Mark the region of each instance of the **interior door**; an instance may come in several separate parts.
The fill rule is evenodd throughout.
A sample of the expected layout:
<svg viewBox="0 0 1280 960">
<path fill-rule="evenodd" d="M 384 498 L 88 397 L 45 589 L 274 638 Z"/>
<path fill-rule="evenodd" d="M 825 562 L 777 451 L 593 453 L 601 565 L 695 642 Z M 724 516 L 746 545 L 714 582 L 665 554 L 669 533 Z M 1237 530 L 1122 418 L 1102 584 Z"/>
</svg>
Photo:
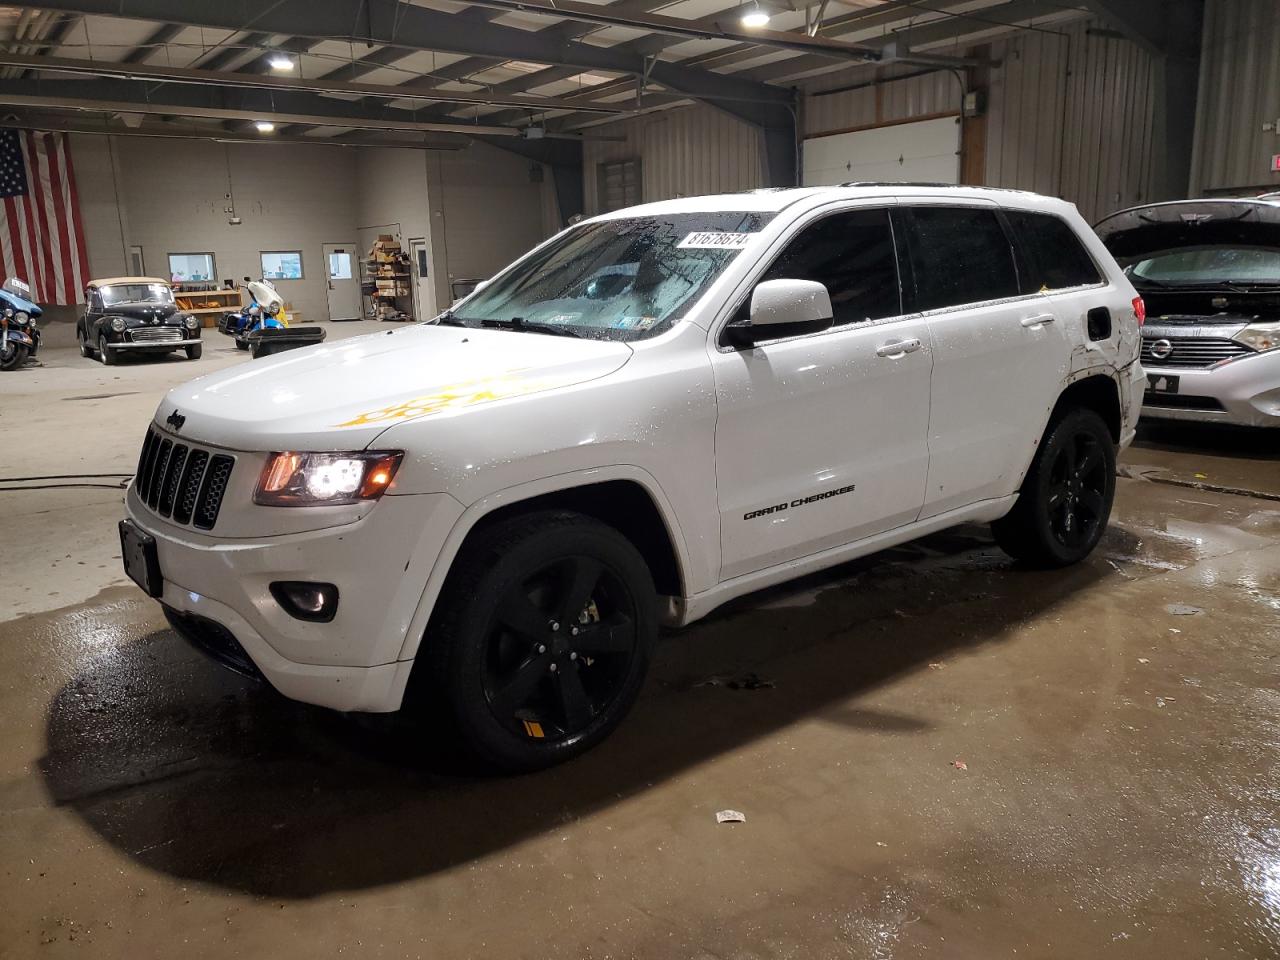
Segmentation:
<svg viewBox="0 0 1280 960">
<path fill-rule="evenodd" d="M 886 210 L 863 208 L 825 215 L 803 226 L 759 280 L 786 278 L 823 281 L 832 297 L 835 324 L 829 331 L 732 350 L 713 346 L 712 358 L 718 410 L 715 444 L 724 580 L 858 540 L 915 521 L 922 505 L 928 462 L 927 436 L 932 358 L 927 320 L 902 314 L 894 240 Z"/>
<path fill-rule="evenodd" d="M 421 238 L 411 238 L 409 242 L 415 319 L 424 320 L 433 317 L 437 312 L 433 287 L 429 273 L 429 252 L 426 240 Z"/>
<path fill-rule="evenodd" d="M 1022 294 L 1011 241 L 995 205 L 923 202 L 919 205 L 903 204 L 894 214 L 909 244 L 916 308 L 925 312 L 935 355 L 929 430 L 930 462 L 922 519 L 981 501 L 1008 496 L 1017 490 L 1065 376 L 1071 352 L 1051 298 L 1043 293 Z"/>
<path fill-rule="evenodd" d="M 328 314 L 331 321 L 357 320 L 361 318 L 358 249 L 354 243 L 327 243 L 322 246 L 327 287 Z"/>
</svg>

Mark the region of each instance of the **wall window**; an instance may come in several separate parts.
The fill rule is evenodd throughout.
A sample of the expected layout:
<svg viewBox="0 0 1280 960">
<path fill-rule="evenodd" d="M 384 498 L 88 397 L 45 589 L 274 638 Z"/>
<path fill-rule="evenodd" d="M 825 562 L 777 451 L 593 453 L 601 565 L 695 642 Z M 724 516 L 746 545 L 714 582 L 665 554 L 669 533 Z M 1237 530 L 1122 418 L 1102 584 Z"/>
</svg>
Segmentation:
<svg viewBox="0 0 1280 960">
<path fill-rule="evenodd" d="M 597 194 L 599 213 L 605 213 L 642 203 L 641 178 L 641 163 L 639 157 L 624 160 L 599 163 L 597 170 Z"/>
<path fill-rule="evenodd" d="M 835 325 L 841 325 L 902 314 L 894 239 L 887 209 L 861 209 L 826 217 L 807 227 L 789 243 L 760 280 L 793 279 L 817 281 L 826 286 L 831 299 Z"/>
<path fill-rule="evenodd" d="M 170 278 L 171 282 L 216 282 L 217 277 L 213 253 L 170 253 L 168 257 Z"/>
<path fill-rule="evenodd" d="M 294 280 L 303 278 L 302 259 L 301 251 L 267 251 L 260 254 L 261 260 L 262 278 L 272 280 Z"/>
<path fill-rule="evenodd" d="M 1052 215 L 1022 211 L 1006 210 L 1005 214 L 1021 246 L 1024 262 L 1023 293 L 1031 293 L 1101 283 L 1101 278 L 1094 262 L 1070 226 L 1060 218 Z"/>
<path fill-rule="evenodd" d="M 910 254 L 916 290 L 916 310 L 929 310 L 1018 296 L 1019 288 L 1013 250 L 995 211 L 991 209 L 959 207 L 910 207 L 909 211 L 910 233 Z"/>
</svg>

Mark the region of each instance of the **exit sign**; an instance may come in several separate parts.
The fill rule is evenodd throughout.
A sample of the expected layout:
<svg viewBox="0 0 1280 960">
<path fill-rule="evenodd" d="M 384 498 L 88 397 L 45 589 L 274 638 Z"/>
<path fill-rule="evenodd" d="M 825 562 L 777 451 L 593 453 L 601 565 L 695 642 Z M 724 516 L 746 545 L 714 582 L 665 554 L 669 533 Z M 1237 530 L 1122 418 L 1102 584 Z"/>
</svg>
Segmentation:
<svg viewBox="0 0 1280 960">
<path fill-rule="evenodd" d="M 1280 172 L 1280 153 L 1271 157 L 1271 172 Z"/>
</svg>

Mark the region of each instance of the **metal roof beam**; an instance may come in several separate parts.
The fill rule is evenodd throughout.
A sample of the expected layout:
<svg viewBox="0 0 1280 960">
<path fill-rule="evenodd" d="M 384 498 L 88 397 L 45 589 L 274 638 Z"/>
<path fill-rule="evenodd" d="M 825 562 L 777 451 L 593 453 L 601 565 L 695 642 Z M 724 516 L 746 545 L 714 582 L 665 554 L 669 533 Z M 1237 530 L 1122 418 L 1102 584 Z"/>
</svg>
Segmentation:
<svg viewBox="0 0 1280 960">
<path fill-rule="evenodd" d="M 257 89 L 271 91 L 357 94 L 378 99 L 417 99 L 515 107 L 537 110 L 583 109 L 572 101 L 555 98 L 519 95 L 497 96 L 479 94 L 420 91 L 404 87 L 320 79 L 312 80 L 252 72 L 222 72 L 203 69 L 168 67 L 150 64 L 127 64 L 108 61 L 33 56 L 0 51 L 0 64 L 60 73 L 139 80 L 159 81 L 166 84 L 184 84 Z M 624 113 L 623 107 L 601 106 L 596 108 L 601 113 Z"/>
<path fill-rule="evenodd" d="M 280 122 L 373 129 L 487 134 L 500 137 L 521 137 L 519 129 L 490 124 L 429 122 L 416 120 L 413 112 L 388 108 L 374 109 L 363 103 L 335 99 L 308 92 L 278 91 L 168 83 L 156 91 L 149 81 L 100 78 L 91 83 L 80 80 L 0 80 L 0 104 L 35 108 L 196 117 L 233 120 L 262 119 Z M 547 134 L 575 140 L 581 138 L 570 134 Z"/>
<path fill-rule="evenodd" d="M 32 0 L 31 6 L 74 13 L 121 17 L 230 29 L 356 40 L 411 48 L 578 67 L 582 69 L 634 73 L 644 71 L 643 58 L 636 55 L 491 23 L 477 23 L 445 12 L 392 0 L 363 0 L 354 13 L 348 0 L 283 0 L 265 5 L 255 0 L 190 0 L 181 4 L 166 0 Z M 742 119 L 763 126 L 790 123 L 789 92 L 768 85 L 661 63 L 653 65 L 653 79 L 682 93 L 714 101 Z"/>
</svg>

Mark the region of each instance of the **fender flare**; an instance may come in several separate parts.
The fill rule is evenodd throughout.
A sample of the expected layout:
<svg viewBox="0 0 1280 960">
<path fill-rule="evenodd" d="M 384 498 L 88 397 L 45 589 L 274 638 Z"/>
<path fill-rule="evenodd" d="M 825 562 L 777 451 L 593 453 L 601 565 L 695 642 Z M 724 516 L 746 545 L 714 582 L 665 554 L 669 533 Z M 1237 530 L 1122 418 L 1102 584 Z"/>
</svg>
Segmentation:
<svg viewBox="0 0 1280 960">
<path fill-rule="evenodd" d="M 682 583 L 687 582 L 689 558 L 687 545 L 675 511 L 657 479 L 642 467 L 629 464 L 618 464 L 584 469 L 531 480 L 495 491 L 470 503 L 456 519 L 438 552 L 406 631 L 398 659 L 403 662 L 415 659 L 445 581 L 467 537 L 481 520 L 496 510 L 544 495 L 611 481 L 625 481 L 637 483 L 650 497 L 657 509 L 669 536 Z"/>
</svg>

